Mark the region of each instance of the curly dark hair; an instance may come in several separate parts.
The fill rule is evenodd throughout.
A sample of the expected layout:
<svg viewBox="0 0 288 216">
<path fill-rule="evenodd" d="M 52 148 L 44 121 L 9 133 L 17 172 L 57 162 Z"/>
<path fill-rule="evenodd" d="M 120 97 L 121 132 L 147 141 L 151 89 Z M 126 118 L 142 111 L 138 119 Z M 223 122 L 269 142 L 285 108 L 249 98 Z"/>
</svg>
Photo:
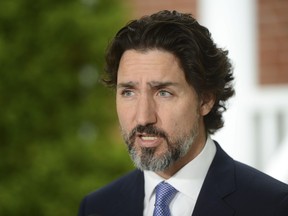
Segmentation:
<svg viewBox="0 0 288 216">
<path fill-rule="evenodd" d="M 175 55 L 179 60 L 182 68 L 185 74 L 186 81 L 195 89 L 199 97 L 203 98 L 208 97 L 214 97 L 215 103 L 211 111 L 204 118 L 205 127 L 207 132 L 211 134 L 215 133 L 218 129 L 222 128 L 224 123 L 222 114 L 226 109 L 226 102 L 230 97 L 234 95 L 233 82 L 232 66 L 228 57 L 228 51 L 218 48 L 212 39 L 209 30 L 197 22 L 190 14 L 180 13 L 176 11 L 170 11 L 164 10 L 149 16 L 145 16 L 137 20 L 133 20 L 121 29 L 118 32 L 108 47 L 106 55 L 106 65 L 105 69 L 107 76 L 104 82 L 111 87 L 115 87 L 117 83 L 117 74 L 120 60 L 124 52 L 131 49 L 142 51 L 154 49 L 165 50 Z"/>
</svg>

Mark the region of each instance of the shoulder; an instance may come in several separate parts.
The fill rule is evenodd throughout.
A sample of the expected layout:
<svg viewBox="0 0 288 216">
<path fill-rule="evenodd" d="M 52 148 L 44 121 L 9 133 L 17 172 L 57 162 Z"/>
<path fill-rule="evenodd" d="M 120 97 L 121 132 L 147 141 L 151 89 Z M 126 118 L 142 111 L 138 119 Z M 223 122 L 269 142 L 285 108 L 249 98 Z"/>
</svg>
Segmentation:
<svg viewBox="0 0 288 216">
<path fill-rule="evenodd" d="M 226 201 L 233 205 L 238 207 L 238 212 L 243 212 L 243 215 L 249 215 L 249 211 L 254 213 L 259 212 L 260 208 L 263 212 L 262 216 L 263 215 L 272 215 L 283 216 L 288 214 L 288 185 L 252 167 L 237 161 L 234 161 L 235 173 L 234 171 L 236 189 L 232 196 L 227 197 Z"/>
<path fill-rule="evenodd" d="M 224 151 L 216 141 L 215 143 L 217 148 L 217 152 L 214 159 L 214 168 L 218 174 L 219 173 L 225 174 L 231 177 L 227 179 L 234 182 L 234 179 L 238 188 L 247 188 L 248 191 L 253 188 L 256 190 L 261 187 L 264 190 L 278 191 L 283 191 L 288 192 L 288 185 L 284 183 L 279 181 L 272 177 L 262 172 L 257 169 L 233 159 L 226 153 Z M 224 175 L 221 175 L 221 179 L 223 179 Z"/>
<path fill-rule="evenodd" d="M 263 214 L 261 215 L 272 215 L 283 216 L 288 214 L 288 185 L 275 179 L 272 177 L 250 166 L 234 160 L 222 150 L 218 143 L 216 143 L 217 151 L 213 162 L 208 173 L 209 179 L 207 186 L 214 184 L 214 189 L 219 191 L 225 197 L 225 201 L 237 211 L 241 215 L 254 215 L 261 210 Z"/>
<path fill-rule="evenodd" d="M 79 215 L 88 215 L 96 212 L 100 213 L 107 215 L 115 215 L 114 212 L 117 209 L 121 208 L 120 206 L 127 201 L 131 199 L 136 194 L 142 194 L 141 187 L 139 187 L 142 183 L 144 186 L 144 182 L 143 171 L 135 170 L 131 172 L 110 183 L 107 185 L 87 195 L 82 201 L 79 211 Z M 108 208 L 109 205 L 112 208 Z M 143 194 L 144 197 L 144 191 Z"/>
<path fill-rule="evenodd" d="M 249 190 L 253 188 L 255 190 L 261 189 L 261 191 L 266 191 L 270 194 L 276 193 L 282 191 L 288 193 L 288 185 L 254 168 L 240 162 L 236 161 L 234 161 L 235 167 L 235 177 L 237 177 L 237 184 L 242 187 L 244 187 L 244 186 Z"/>
<path fill-rule="evenodd" d="M 87 198 L 90 199 L 95 200 L 100 199 L 102 200 L 106 198 L 110 200 L 111 199 L 111 195 L 115 196 L 119 196 L 123 193 L 125 193 L 126 189 L 130 187 L 133 183 L 142 181 L 141 179 L 143 178 L 144 180 L 143 174 L 142 172 L 138 170 L 135 170 L 123 176 L 118 179 L 99 189 L 87 195 Z"/>
<path fill-rule="evenodd" d="M 272 177 L 256 169 L 242 163 L 234 161 L 235 165 L 235 178 L 237 189 L 234 194 L 235 202 L 240 201 L 236 198 L 242 197 L 242 204 L 238 204 L 242 212 L 245 206 L 250 206 L 250 211 L 259 211 L 260 208 L 265 211 L 267 215 L 276 215 L 283 216 L 288 214 L 288 185 L 275 179 Z M 233 200 L 233 196 L 231 196 L 231 201 Z"/>
</svg>

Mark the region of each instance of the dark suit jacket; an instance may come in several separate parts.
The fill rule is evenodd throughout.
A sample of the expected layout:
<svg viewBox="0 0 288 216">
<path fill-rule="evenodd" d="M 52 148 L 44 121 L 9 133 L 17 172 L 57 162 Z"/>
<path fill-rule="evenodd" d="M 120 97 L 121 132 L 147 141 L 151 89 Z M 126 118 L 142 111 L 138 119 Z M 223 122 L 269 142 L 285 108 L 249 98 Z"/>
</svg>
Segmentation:
<svg viewBox="0 0 288 216">
<path fill-rule="evenodd" d="M 217 151 L 214 159 L 209 169 L 201 190 L 192 216 L 284 216 L 288 216 L 288 185 L 280 182 L 268 176 L 253 168 L 233 160 L 223 151 L 216 142 Z M 86 196 L 83 200 L 80 207 L 78 216 L 140 216 L 143 214 L 144 186 L 144 177 L 143 172 L 136 170 L 121 178 L 101 189 Z"/>
</svg>

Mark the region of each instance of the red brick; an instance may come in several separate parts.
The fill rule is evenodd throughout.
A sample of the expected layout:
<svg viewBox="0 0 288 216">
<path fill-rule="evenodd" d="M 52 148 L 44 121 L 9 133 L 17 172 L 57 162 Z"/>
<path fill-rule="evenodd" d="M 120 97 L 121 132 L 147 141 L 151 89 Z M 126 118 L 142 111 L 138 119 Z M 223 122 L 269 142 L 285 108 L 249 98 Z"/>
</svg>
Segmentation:
<svg viewBox="0 0 288 216">
<path fill-rule="evenodd" d="M 167 9 L 168 10 L 176 10 L 187 13 L 190 13 L 196 16 L 196 0 L 176 0 L 178 1 L 172 0 L 130 0 L 132 6 L 133 12 L 133 16 L 139 17 L 145 15 L 153 13 L 158 11 Z"/>
<path fill-rule="evenodd" d="M 259 48 L 259 82 L 264 85 L 267 84 L 288 84 L 288 0 L 258 0 L 258 8 Z"/>
</svg>

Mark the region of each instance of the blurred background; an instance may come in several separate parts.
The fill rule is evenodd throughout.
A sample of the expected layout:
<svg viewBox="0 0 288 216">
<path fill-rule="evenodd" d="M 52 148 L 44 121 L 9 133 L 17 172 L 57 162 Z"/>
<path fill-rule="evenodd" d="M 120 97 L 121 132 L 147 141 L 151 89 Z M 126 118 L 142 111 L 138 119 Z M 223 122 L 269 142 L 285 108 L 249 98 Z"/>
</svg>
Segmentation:
<svg viewBox="0 0 288 216">
<path fill-rule="evenodd" d="M 84 195 L 104 185 L 133 168 L 119 133 L 113 91 L 105 88 L 100 82 L 103 70 L 105 48 L 116 32 L 129 20 L 164 9 L 177 10 L 194 14 L 202 24 L 209 28 L 216 43 L 229 50 L 235 69 L 237 95 L 230 102 L 228 111 L 225 115 L 225 128 L 214 136 L 228 153 L 236 159 L 249 164 L 283 181 L 288 182 L 288 18 L 288 1 L 284 0 L 157 0 L 0 0 L 0 215 L 26 215 L 49 216 L 76 215 L 80 201 Z"/>
</svg>

